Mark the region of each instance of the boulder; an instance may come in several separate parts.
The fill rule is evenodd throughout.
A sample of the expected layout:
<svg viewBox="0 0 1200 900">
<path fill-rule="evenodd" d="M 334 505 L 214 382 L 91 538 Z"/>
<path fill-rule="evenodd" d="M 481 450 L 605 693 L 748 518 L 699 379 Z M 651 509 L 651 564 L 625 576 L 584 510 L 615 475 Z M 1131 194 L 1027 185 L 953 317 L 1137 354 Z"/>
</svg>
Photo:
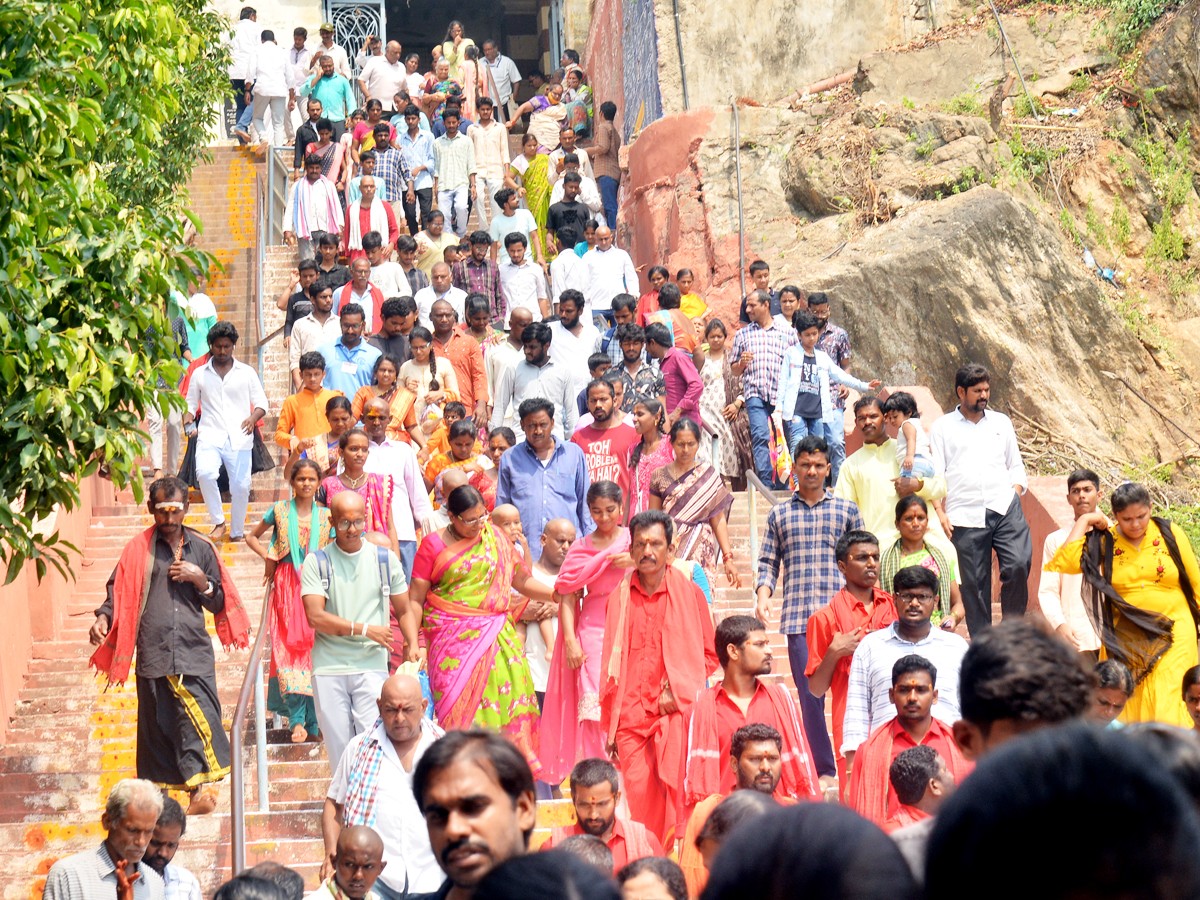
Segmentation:
<svg viewBox="0 0 1200 900">
<path fill-rule="evenodd" d="M 1200 36 L 1200 1 L 1190 0 L 1173 13 L 1164 18 L 1141 42 L 1142 57 L 1132 80 L 1141 91 L 1147 113 L 1165 122 L 1175 136 L 1200 123 L 1200 59 L 1196 51 Z"/>
</svg>

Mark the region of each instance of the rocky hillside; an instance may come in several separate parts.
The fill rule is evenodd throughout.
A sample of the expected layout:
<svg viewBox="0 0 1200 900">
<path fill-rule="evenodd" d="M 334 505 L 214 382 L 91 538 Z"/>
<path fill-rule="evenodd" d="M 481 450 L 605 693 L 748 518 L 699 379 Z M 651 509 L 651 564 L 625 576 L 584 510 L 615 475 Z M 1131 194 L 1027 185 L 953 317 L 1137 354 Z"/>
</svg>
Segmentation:
<svg viewBox="0 0 1200 900">
<path fill-rule="evenodd" d="M 1085 460 L 1111 474 L 1189 481 L 1200 427 L 1193 424 L 1200 378 L 1200 201 L 1192 178 L 1200 149 L 1193 132 L 1200 119 L 1200 0 L 1166 14 L 1128 51 L 1133 35 L 1100 1 L 1095 4 L 1010 4 L 1001 19 L 1025 86 L 987 6 L 906 46 L 862 57 L 853 83 L 779 107 L 740 105 L 736 125 L 729 106 L 651 125 L 630 150 L 632 201 L 626 218 L 639 262 L 658 260 L 708 273 L 709 296 L 722 316 L 731 314 L 738 295 L 738 202 L 733 130 L 739 128 L 746 253 L 773 261 L 772 282 L 830 292 L 836 317 L 856 337 L 856 371 L 895 383 L 922 382 L 950 401 L 953 369 L 970 359 L 996 371 L 995 403 L 1015 414 L 1034 465 L 1051 472 Z"/>
</svg>

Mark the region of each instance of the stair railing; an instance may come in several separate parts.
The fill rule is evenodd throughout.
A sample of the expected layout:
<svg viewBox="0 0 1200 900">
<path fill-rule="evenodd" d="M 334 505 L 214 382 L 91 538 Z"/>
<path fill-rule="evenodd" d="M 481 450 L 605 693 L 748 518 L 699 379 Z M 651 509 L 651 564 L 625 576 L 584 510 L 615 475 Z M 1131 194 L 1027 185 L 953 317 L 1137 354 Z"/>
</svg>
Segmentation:
<svg viewBox="0 0 1200 900">
<path fill-rule="evenodd" d="M 254 720 L 258 798 L 258 812 L 263 813 L 269 812 L 268 769 L 266 746 L 266 700 L 262 667 L 264 650 L 268 644 L 270 610 L 272 597 L 272 586 L 268 585 L 264 593 L 260 625 L 250 652 L 250 656 L 234 713 L 230 733 L 231 757 L 231 822 L 232 875 L 236 876 L 246 869 L 246 820 L 243 758 L 245 717 L 252 697 L 254 702 Z"/>
<path fill-rule="evenodd" d="M 756 495 L 761 494 L 771 508 L 781 502 L 774 494 L 761 480 L 753 470 L 746 470 L 748 508 L 750 523 L 750 555 L 752 571 L 758 566 L 759 546 L 757 507 Z"/>
<path fill-rule="evenodd" d="M 289 177 L 291 170 L 286 158 L 288 147 L 271 147 L 268 152 L 266 160 L 267 180 L 267 189 L 266 193 L 267 205 L 266 235 L 268 243 L 275 245 L 282 244 L 285 227 L 283 220 L 283 213 L 286 207 L 287 195 L 290 183 Z"/>
</svg>

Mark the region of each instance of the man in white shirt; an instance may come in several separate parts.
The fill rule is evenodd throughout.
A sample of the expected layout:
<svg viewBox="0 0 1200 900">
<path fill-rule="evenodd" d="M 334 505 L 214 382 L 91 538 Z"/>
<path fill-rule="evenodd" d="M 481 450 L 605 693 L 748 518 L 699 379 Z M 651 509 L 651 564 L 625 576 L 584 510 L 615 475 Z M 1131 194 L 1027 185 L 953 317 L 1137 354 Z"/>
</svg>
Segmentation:
<svg viewBox="0 0 1200 900">
<path fill-rule="evenodd" d="M 477 170 L 473 142 L 459 130 L 461 115 L 456 108 L 448 106 L 442 117 L 446 133 L 434 140 L 435 169 L 433 183 L 433 192 L 438 208 L 451 224 L 453 232 L 460 238 L 466 236 L 468 213 L 468 196 L 473 203 L 477 200 L 476 178 Z"/>
<path fill-rule="evenodd" d="M 1046 566 L 1066 541 L 1072 526 L 1065 526 L 1046 536 L 1043 547 L 1043 562 L 1038 589 L 1038 602 L 1043 615 L 1058 635 L 1075 649 L 1090 656 L 1092 661 L 1101 644 L 1084 606 L 1082 576 L 1077 574 L 1062 574 L 1048 570 Z M 1073 511 L 1075 520 L 1095 512 L 1103 496 L 1098 475 L 1089 469 L 1077 469 L 1067 477 L 1067 500 Z"/>
<path fill-rule="evenodd" d="M 488 395 L 492 401 L 491 422 L 516 430 L 519 426 L 516 415 L 516 407 L 510 402 L 503 408 L 499 407 L 496 400 L 500 384 L 506 373 L 511 373 L 524 358 L 522 337 L 526 326 L 533 323 L 532 313 L 526 307 L 511 311 L 509 322 L 510 329 L 506 339 L 490 346 L 484 358 L 484 364 L 488 385 Z"/>
<path fill-rule="evenodd" d="M 287 112 L 287 102 L 290 96 L 288 54 L 276 44 L 273 31 L 265 30 L 261 32 L 261 41 L 248 69 L 246 81 L 253 84 L 253 125 L 261 140 L 265 143 L 267 134 L 265 116 L 269 107 L 272 126 L 271 146 L 283 146 L 285 139 L 284 123 Z"/>
<path fill-rule="evenodd" d="M 319 64 L 322 57 L 328 56 L 333 60 L 335 72 L 349 80 L 353 77 L 349 59 L 345 50 L 338 44 L 334 42 L 334 27 L 329 21 L 321 24 L 319 31 L 319 42 L 314 46 L 310 62 L 309 75 L 319 75 Z"/>
<path fill-rule="evenodd" d="M 505 324 L 507 329 L 513 309 L 524 308 L 530 311 L 535 322 L 551 315 L 549 296 L 544 273 L 541 267 L 526 258 L 527 241 L 523 234 L 515 232 L 508 234 L 504 241 L 507 257 L 498 263 L 503 290 L 508 303 L 508 313 Z"/>
<path fill-rule="evenodd" d="M 287 114 L 285 118 L 285 136 L 289 145 L 295 140 L 295 134 L 298 123 L 302 124 L 305 119 L 305 110 L 303 106 L 298 106 L 295 100 L 307 79 L 312 51 L 306 46 L 308 33 L 305 27 L 295 27 L 293 34 L 293 46 L 287 51 L 288 69 L 288 93 Z"/>
<path fill-rule="evenodd" d="M 363 471 L 389 475 L 393 478 L 392 513 L 399 544 L 399 554 L 406 578 L 410 578 L 417 547 L 417 526 L 431 532 L 433 510 L 414 449 L 408 442 L 387 439 L 387 430 L 393 417 L 388 402 L 378 397 L 364 405 L 362 425 L 370 441 L 368 457 Z"/>
<path fill-rule="evenodd" d="M 333 289 L 327 282 L 317 279 L 309 285 L 306 291 L 312 305 L 310 313 L 295 322 L 289 342 L 289 366 L 293 388 L 298 391 L 301 387 L 300 372 L 300 359 L 306 352 L 319 351 L 321 347 L 334 342 L 341 336 L 340 322 L 338 316 L 332 314 L 333 298 Z"/>
<path fill-rule="evenodd" d="M 577 392 L 572 390 L 573 381 L 569 369 L 553 361 L 550 352 L 553 334 L 548 324 L 536 322 L 523 329 L 522 336 L 524 358 L 515 368 L 505 373 L 499 384 L 492 415 L 491 428 L 499 427 L 503 423 L 502 418 L 510 403 L 517 410 L 523 401 L 532 398 L 544 398 L 555 405 L 552 432 L 560 441 L 573 434 L 578 412 L 575 400 Z M 525 436 L 518 423 L 513 429 L 519 441 Z"/>
<path fill-rule="evenodd" d="M 575 290 L 582 294 L 587 289 L 586 271 L 582 258 L 573 251 L 574 244 L 578 242 L 578 235 L 574 228 L 565 225 L 556 232 L 555 237 L 558 252 L 555 258 L 550 264 L 550 288 L 552 296 L 561 296 L 564 291 Z M 589 322 L 592 318 L 592 312 L 585 299 L 585 309 L 584 316 Z"/>
<path fill-rule="evenodd" d="M 254 429 L 266 414 L 269 405 L 257 372 L 249 366 L 234 359 L 233 351 L 238 339 L 238 333 L 233 323 L 220 320 L 207 334 L 211 360 L 193 374 L 187 394 L 188 411 L 184 417 L 185 432 L 194 423 L 198 412 L 202 412 L 198 429 L 189 429 L 197 443 L 195 458 L 197 477 L 213 528 L 210 536 L 216 539 L 224 536 L 227 528 L 217 481 L 223 464 L 228 475 L 231 498 L 230 540 L 244 540 L 244 530 L 251 483 L 251 463 Z"/>
<path fill-rule="evenodd" d="M 483 43 L 483 53 L 497 91 L 497 97 L 500 107 L 499 119 L 506 122 L 511 118 L 517 107 L 515 100 L 515 92 L 521 81 L 521 76 L 517 67 L 513 60 L 501 54 L 495 40 L 488 39 Z"/>
<path fill-rule="evenodd" d="M 613 242 L 613 231 L 602 222 L 595 232 L 596 246 L 584 255 L 588 288 L 584 295 L 592 311 L 605 317 L 607 321 L 612 322 L 611 304 L 614 297 L 620 294 L 640 295 L 640 287 L 637 273 L 627 252 L 615 246 Z"/>
<path fill-rule="evenodd" d="M 887 627 L 863 636 L 854 652 L 851 663 L 843 728 L 843 745 L 847 774 L 853 769 L 853 755 L 874 729 L 894 717 L 896 708 L 890 697 L 893 665 L 903 657 L 916 654 L 930 661 L 937 670 L 938 697 L 931 714 L 948 725 L 953 725 L 961 716 L 959 701 L 959 669 L 969 644 L 960 636 L 932 625 L 931 616 L 939 601 L 939 583 L 932 571 L 921 566 L 909 566 L 898 571 L 894 578 L 893 587 L 898 620 Z"/>
<path fill-rule="evenodd" d="M 424 716 L 429 702 L 423 698 L 419 681 L 410 675 L 396 673 L 383 684 L 378 701 L 379 719 L 373 728 L 351 739 L 335 771 L 324 802 L 322 824 L 327 856 L 335 851 L 341 828 L 367 824 L 382 838 L 384 867 L 370 895 L 390 900 L 412 894 L 431 894 L 437 891 L 445 877 L 432 851 L 425 820 L 418 810 L 412 787 L 413 770 L 423 755 L 444 732 Z"/>
<path fill-rule="evenodd" d="M 565 156 L 574 153 L 578 158 L 581 175 L 594 179 L 594 175 L 589 157 L 586 150 L 576 146 L 577 136 L 573 128 L 568 124 L 562 127 L 560 131 L 560 146 L 549 154 L 548 165 L 548 173 L 552 183 L 559 181 L 565 172 Z"/>
<path fill-rule="evenodd" d="M 371 265 L 370 283 L 379 288 L 385 299 L 413 296 L 407 276 L 399 263 L 386 258 L 383 237 L 377 232 L 369 232 L 363 236 L 362 243 L 363 248 Z"/>
<path fill-rule="evenodd" d="M 257 15 L 254 8 L 247 6 L 240 11 L 239 20 L 232 33 L 229 44 L 230 54 L 230 62 L 228 72 L 235 100 L 237 119 L 241 119 L 247 105 L 245 100 L 246 86 L 253 59 L 261 42 L 261 31 L 257 24 Z"/>
<path fill-rule="evenodd" d="M 588 361 L 596 341 L 599 337 L 599 332 L 589 319 L 584 318 L 584 300 L 581 291 L 569 289 L 559 294 L 558 307 L 559 319 L 550 323 L 552 334 L 552 359 L 567 367 L 571 374 L 573 395 L 581 393 L 592 379 L 588 366 Z"/>
<path fill-rule="evenodd" d="M 485 96 L 477 101 L 478 122 L 467 133 L 474 146 L 474 153 L 477 170 L 476 187 L 481 199 L 474 207 L 479 217 L 479 228 L 487 232 L 490 219 L 501 211 L 494 198 L 496 193 L 503 189 L 505 174 L 509 166 L 508 130 L 494 118 L 494 100 Z"/>
<path fill-rule="evenodd" d="M 285 243 L 291 247 L 297 247 L 300 260 L 317 258 L 316 248 L 321 238 L 328 232 L 339 236 L 342 226 L 342 209 L 336 186 L 333 181 L 323 175 L 321 158 L 311 153 L 305 160 L 305 176 L 295 182 L 288 195 L 283 218 L 283 235 Z"/>
<path fill-rule="evenodd" d="M 178 802 L 170 797 L 163 797 L 163 809 L 142 860 L 149 867 L 163 878 L 165 900 L 204 900 L 196 875 L 181 865 L 173 863 L 182 836 L 186 830 L 186 815 Z"/>
<path fill-rule="evenodd" d="M 389 41 L 382 55 L 371 57 L 362 69 L 357 83 L 362 93 L 362 105 L 373 99 L 382 102 L 384 122 L 388 120 L 395 114 L 394 97 L 406 84 L 406 69 L 400 59 L 402 47 L 398 41 Z"/>
<path fill-rule="evenodd" d="M 454 309 L 459 321 L 465 321 L 465 310 L 466 292 L 452 285 L 451 267 L 444 262 L 434 264 L 430 272 L 430 285 L 417 291 L 413 297 L 418 309 L 418 318 L 421 326 L 432 330 L 432 320 L 431 316 L 433 304 L 439 300 L 446 300 Z"/>
<path fill-rule="evenodd" d="M 947 489 L 945 511 L 952 527 L 950 537 L 958 553 L 962 595 L 968 628 L 973 637 L 990 627 L 992 598 L 992 552 L 998 557 L 1001 583 L 1001 605 L 1003 617 L 1023 618 L 1028 604 L 1028 578 L 1032 562 L 1032 540 L 1019 500 L 1027 488 L 1026 473 L 1010 418 L 988 408 L 991 375 L 985 367 L 969 363 L 958 370 L 954 379 L 960 406 L 933 423 L 930 439 L 934 470 L 945 474 Z"/>
<path fill-rule="evenodd" d="M 592 214 L 597 215 L 601 213 L 603 205 L 599 190 L 595 180 L 582 174 L 577 153 L 571 153 L 564 156 L 564 176 L 569 173 L 574 173 L 580 175 L 580 189 L 576 199 L 585 205 Z M 565 199 L 564 181 L 561 177 L 554 185 L 551 192 L 550 202 L 551 206 Z"/>
</svg>

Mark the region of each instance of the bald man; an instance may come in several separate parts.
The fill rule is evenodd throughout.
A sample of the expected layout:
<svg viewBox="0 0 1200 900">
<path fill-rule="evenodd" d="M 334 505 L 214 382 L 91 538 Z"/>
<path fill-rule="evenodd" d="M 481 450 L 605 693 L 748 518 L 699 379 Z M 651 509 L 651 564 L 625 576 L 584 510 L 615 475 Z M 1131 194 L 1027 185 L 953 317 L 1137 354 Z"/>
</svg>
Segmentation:
<svg viewBox="0 0 1200 900">
<path fill-rule="evenodd" d="M 410 675 L 395 674 L 384 683 L 377 702 L 379 717 L 372 729 L 350 740 L 328 789 L 322 814 L 322 829 L 328 860 L 322 867 L 323 879 L 336 867 L 335 859 L 341 835 L 357 826 L 370 825 L 382 839 L 383 861 L 391 864 L 375 885 L 375 893 L 386 900 L 436 891 L 444 877 L 431 849 L 427 829 L 416 805 L 412 789 L 412 772 L 418 760 L 443 732 L 426 717 L 429 702 L 423 698 L 419 681 Z"/>
<path fill-rule="evenodd" d="M 306 900 L 328 900 L 332 898 L 345 898 L 352 900 L 389 900 L 395 895 L 379 891 L 382 875 L 388 865 L 384 859 L 384 845 L 378 833 L 370 827 L 359 825 L 343 829 L 336 842 L 336 847 L 330 857 L 332 873 L 315 892 L 307 895 Z"/>
<path fill-rule="evenodd" d="M 350 739 L 369 730 L 378 716 L 377 699 L 388 674 L 387 662 L 394 641 L 388 613 L 394 613 L 405 644 L 405 660 L 418 660 L 417 627 L 408 599 L 408 586 L 400 560 L 389 548 L 376 546 L 364 540 L 366 510 L 364 501 L 355 491 L 342 491 L 331 501 L 331 516 L 335 531 L 335 542 L 307 555 L 303 564 L 301 592 L 307 618 L 315 633 L 312 655 L 312 687 L 317 716 L 331 766 L 335 769 Z"/>
<path fill-rule="evenodd" d="M 557 629 L 558 608 L 531 601 L 523 617 L 537 621 L 538 627 L 528 624 L 525 648 L 539 702 L 543 702 L 549 676 L 549 651 L 553 646 Z M 565 518 L 554 518 L 547 523 L 540 538 L 541 555 L 532 568 L 533 578 L 553 588 L 567 552 L 577 537 L 575 525 Z"/>
<path fill-rule="evenodd" d="M 451 268 L 446 262 L 437 262 L 430 268 L 430 284 L 416 292 L 414 299 L 418 309 L 419 324 L 428 329 L 433 330 L 432 310 L 435 303 L 440 300 L 445 300 L 452 308 L 458 322 L 465 321 L 465 309 L 466 293 L 452 284 Z"/>
<path fill-rule="evenodd" d="M 637 273 L 627 252 L 615 246 L 613 233 L 606 224 L 601 224 L 595 231 L 596 246 L 584 256 L 585 279 L 587 284 L 586 301 L 593 313 L 604 317 L 609 324 L 613 324 L 612 299 L 621 293 L 640 297 L 641 292 Z"/>
</svg>

